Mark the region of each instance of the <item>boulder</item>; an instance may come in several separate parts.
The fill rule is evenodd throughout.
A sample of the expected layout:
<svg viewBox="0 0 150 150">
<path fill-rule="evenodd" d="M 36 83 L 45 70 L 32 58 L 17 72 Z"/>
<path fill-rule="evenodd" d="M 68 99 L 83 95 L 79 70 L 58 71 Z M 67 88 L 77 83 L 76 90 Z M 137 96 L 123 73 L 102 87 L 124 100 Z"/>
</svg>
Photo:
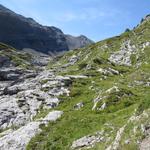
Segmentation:
<svg viewBox="0 0 150 150">
<path fill-rule="evenodd" d="M 41 124 L 38 122 L 32 122 L 28 124 L 15 131 L 10 132 L 9 134 L 4 136 L 1 138 L 0 139 L 0 149 L 3 150 L 25 150 L 26 145 L 30 140 L 33 137 L 38 133 L 40 132 L 39 125 Z"/>
<path fill-rule="evenodd" d="M 63 112 L 61 111 L 54 111 L 50 112 L 45 118 L 43 118 L 41 122 L 45 124 L 46 124 L 50 121 L 55 121 L 62 116 Z"/>
<path fill-rule="evenodd" d="M 109 61 L 116 64 L 121 65 L 130 66 L 132 65 L 131 58 L 130 58 L 132 54 L 135 54 L 137 50 L 135 46 L 136 45 L 131 45 L 131 41 L 129 40 L 127 40 L 123 42 L 119 51 L 114 52 L 109 58 Z"/>
<path fill-rule="evenodd" d="M 87 135 L 89 136 L 85 136 L 73 142 L 71 148 L 74 149 L 87 148 L 91 148 L 97 143 L 103 141 L 103 137 L 100 135 Z"/>
<path fill-rule="evenodd" d="M 5 67 L 10 67 L 11 63 L 10 59 L 8 58 L 10 57 L 4 56 L 0 56 L 0 68 Z"/>
<path fill-rule="evenodd" d="M 81 103 L 76 103 L 78 104 L 74 105 L 74 109 L 77 110 L 82 109 L 80 108 L 84 107 L 84 103 L 83 102 L 79 102 Z"/>
<path fill-rule="evenodd" d="M 13 67 L 14 68 L 11 67 L 7 67 L 9 68 L 1 68 L 0 71 L 0 81 L 10 81 L 8 80 L 12 81 L 13 79 L 13 81 L 19 79 L 19 78 L 21 75 L 22 73 L 23 75 L 23 70 Z"/>
<path fill-rule="evenodd" d="M 74 65 L 78 60 L 79 59 L 78 56 L 74 55 L 70 58 L 69 59 L 69 63 L 70 65 Z"/>
</svg>

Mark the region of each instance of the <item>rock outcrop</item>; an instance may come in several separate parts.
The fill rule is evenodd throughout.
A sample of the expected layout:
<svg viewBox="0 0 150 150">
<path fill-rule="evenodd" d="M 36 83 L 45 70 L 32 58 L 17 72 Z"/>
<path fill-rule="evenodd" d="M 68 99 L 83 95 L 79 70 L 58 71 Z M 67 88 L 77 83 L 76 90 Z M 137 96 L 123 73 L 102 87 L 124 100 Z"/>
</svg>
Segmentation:
<svg viewBox="0 0 150 150">
<path fill-rule="evenodd" d="M 63 113 L 62 111 L 50 111 L 50 109 L 55 108 L 60 102 L 58 96 L 63 95 L 69 95 L 69 91 L 66 85 L 71 84 L 71 78 L 67 77 L 59 76 L 55 75 L 55 70 L 46 70 L 46 66 L 50 58 L 46 55 L 37 53 L 32 60 L 39 62 L 32 62 L 31 60 L 26 63 L 31 63 L 37 67 L 31 70 L 19 67 L 12 63 L 12 61 L 9 57 L 7 57 L 9 52 L 11 56 L 16 56 L 17 58 L 22 57 L 22 63 L 24 63 L 25 56 L 10 48 L 8 52 L 4 50 L 1 50 L 1 62 L 5 62 L 7 62 L 7 65 L 4 63 L 0 69 L 0 149 L 11 150 L 25 150 L 28 143 L 31 139 L 33 137 L 37 134 L 41 132 L 40 125 L 47 125 L 51 121 L 55 121 L 60 118 Z M 40 109 L 49 110 L 50 112 L 46 116 L 36 120 L 34 120 L 35 116 L 42 110 Z M 43 56 L 47 60 L 37 60 Z M 31 53 L 33 56 L 33 50 Z"/>
<path fill-rule="evenodd" d="M 79 35 L 81 36 L 75 37 L 70 35 L 66 35 L 66 39 L 67 43 L 69 49 L 76 49 L 80 47 L 81 48 L 85 46 L 89 46 L 87 45 L 94 43 L 93 41 L 89 39 L 85 36 L 83 35 Z"/>
<path fill-rule="evenodd" d="M 96 143 L 101 142 L 104 140 L 103 132 L 98 132 L 96 133 L 94 134 L 96 135 L 88 135 L 81 138 L 73 142 L 71 148 L 74 149 L 80 149 L 78 150 L 83 149 L 89 149 L 93 147 Z"/>
<path fill-rule="evenodd" d="M 0 128 L 3 129 L 13 126 L 19 126 L 24 124 L 31 120 L 37 114 L 41 107 L 41 106 L 46 109 L 54 108 L 55 107 L 59 104 L 60 100 L 57 98 L 59 95 L 66 94 L 68 95 L 69 93 L 68 89 L 62 86 L 65 86 L 65 81 L 70 79 L 68 78 L 64 78 L 60 76 L 56 77 L 55 76 L 53 72 L 47 71 L 43 71 L 35 77 L 30 77 L 25 79 L 18 82 L 12 80 L 6 84 L 1 88 L 1 93 L 2 91 L 3 96 L 0 97 L 0 115 L 1 113 L 0 120 Z"/>
<path fill-rule="evenodd" d="M 1 137 L 0 138 L 0 149 L 3 150 L 25 150 L 26 146 L 31 139 L 33 137 L 41 131 L 40 127 L 38 126 L 45 124 L 45 125 L 49 123 L 49 122 L 53 122 L 60 118 L 63 113 L 62 111 L 52 111 L 44 118 L 38 121 L 28 123 L 28 124 L 16 130 L 11 130 L 5 135 Z"/>
<path fill-rule="evenodd" d="M 135 45 L 131 45 L 131 41 L 125 41 L 122 45 L 120 49 L 121 50 L 116 52 L 110 56 L 109 61 L 114 63 L 116 64 L 130 66 L 132 65 L 131 55 L 133 54 L 137 54 L 135 53 L 137 49 Z"/>
</svg>

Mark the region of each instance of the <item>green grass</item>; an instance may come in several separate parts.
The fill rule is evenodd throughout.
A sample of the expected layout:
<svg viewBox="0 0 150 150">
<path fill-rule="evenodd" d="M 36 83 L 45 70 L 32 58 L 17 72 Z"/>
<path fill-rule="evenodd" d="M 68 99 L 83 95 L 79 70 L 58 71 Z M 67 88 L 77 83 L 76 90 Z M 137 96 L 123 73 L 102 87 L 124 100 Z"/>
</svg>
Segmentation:
<svg viewBox="0 0 150 150">
<path fill-rule="evenodd" d="M 110 124 L 114 129 L 110 135 L 113 140 L 118 129 L 124 125 L 131 115 L 135 112 L 135 108 L 139 108 L 137 104 L 141 102 L 136 95 L 127 90 L 121 90 L 120 93 L 113 93 L 107 100 L 109 104 L 106 110 L 102 111 L 97 111 L 99 110 L 92 111 L 93 104 L 93 100 L 98 90 L 105 90 L 113 86 L 112 76 L 108 81 L 101 81 L 97 78 L 93 78 L 78 80 L 74 80 L 72 85 L 70 97 L 61 96 L 62 102 L 58 108 L 57 106 L 57 110 L 61 110 L 64 111 L 63 117 L 55 123 L 51 123 L 46 127 L 42 127 L 42 133 L 33 138 L 29 144 L 27 149 L 34 149 L 47 150 L 60 149 L 69 150 L 71 145 L 73 141 L 86 135 L 93 134 L 97 131 L 105 130 L 105 134 L 109 134 L 111 128 L 103 125 L 107 123 Z M 74 105 L 80 102 L 84 102 L 84 107 L 80 110 L 74 110 Z M 114 106 L 114 101 L 117 95 L 122 97 L 118 105 L 118 101 Z M 105 147 L 109 143 L 106 142 L 98 144 L 98 147 Z M 94 90 L 90 89 L 89 86 L 94 86 Z M 91 82 L 95 80 L 95 83 Z"/>
<path fill-rule="evenodd" d="M 126 150 L 134 150 L 138 149 L 137 140 L 142 140 L 144 136 L 140 129 L 140 124 L 148 124 L 150 120 L 143 117 L 142 113 L 150 108 L 150 87 L 146 87 L 145 83 L 149 82 L 150 74 L 150 51 L 149 47 L 145 48 L 143 52 L 141 50 L 141 45 L 150 40 L 150 22 L 145 22 L 140 26 L 131 31 L 127 32 L 115 37 L 107 39 L 84 48 L 71 51 L 49 63 L 49 68 L 58 68 L 59 71 L 62 65 L 68 64 L 70 58 L 74 55 L 78 56 L 79 60 L 73 65 L 68 66 L 61 71 L 56 72 L 57 75 L 87 75 L 89 79 L 79 79 L 73 80 L 70 90 L 71 92 L 69 97 L 63 95 L 59 97 L 61 100 L 61 104 L 55 109 L 64 111 L 63 117 L 54 123 L 49 123 L 48 127 L 42 126 L 42 132 L 34 137 L 27 146 L 27 150 L 70 150 L 72 142 L 82 137 L 90 134 L 93 135 L 98 131 L 104 131 L 104 142 L 97 143 L 91 150 L 106 149 L 114 140 L 119 129 L 125 125 L 126 125 L 125 129 L 119 143 L 119 149 Z M 136 53 L 131 55 L 130 59 L 132 63 L 131 67 L 113 64 L 108 59 L 112 53 L 119 51 L 124 41 L 126 41 L 130 39 L 130 43 L 136 47 Z M 120 71 L 120 75 L 109 75 L 105 76 L 97 71 L 100 67 L 105 69 L 110 68 Z M 108 96 L 98 103 L 96 109 L 92 110 L 94 104 L 93 101 L 98 95 L 102 96 Z M 132 115 L 141 116 L 141 119 L 137 121 L 127 123 Z M 79 110 L 75 110 L 74 107 L 79 102 L 84 102 L 84 107 Z M 112 87 L 117 86 L 121 91 L 114 91 L 110 93 L 105 92 Z M 46 115 L 47 111 L 42 110 L 37 117 Z M 105 102 L 107 107 L 103 110 L 98 110 Z M 134 133 L 133 131 L 136 126 L 139 130 Z M 126 144 L 124 142 L 130 138 L 130 143 Z M 144 82 L 140 85 L 135 82 L 140 82 Z M 91 68 L 87 70 L 89 64 Z"/>
<path fill-rule="evenodd" d="M 2 43 L 0 43 L 0 56 L 5 56 L 9 58 L 10 60 L 14 65 L 23 69 L 34 69 L 33 65 L 31 65 L 31 60 L 32 58 L 30 54 L 17 51 L 16 49 L 12 47 Z"/>
</svg>

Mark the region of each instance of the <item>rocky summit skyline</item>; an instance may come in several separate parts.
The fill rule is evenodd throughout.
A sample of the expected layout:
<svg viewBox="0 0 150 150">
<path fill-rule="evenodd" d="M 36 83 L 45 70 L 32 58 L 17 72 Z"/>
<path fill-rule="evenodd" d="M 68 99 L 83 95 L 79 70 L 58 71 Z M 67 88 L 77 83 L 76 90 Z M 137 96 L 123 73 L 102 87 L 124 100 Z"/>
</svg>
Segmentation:
<svg viewBox="0 0 150 150">
<path fill-rule="evenodd" d="M 50 27 L 41 25 L 31 18 L 26 18 L 13 12 L 2 5 L 0 7 L 0 150 L 150 150 L 150 15 L 142 16 L 140 20 L 134 28 L 130 30 L 128 27 L 119 35 L 94 43 L 83 35 L 79 36 L 78 38 L 71 35 L 65 34 L 59 29 L 55 27 Z M 108 0 L 111 1 L 107 8 L 112 7 L 111 2 L 116 0 Z M 60 3 L 55 9 L 64 6 Z M 94 4 L 98 0 L 92 0 Z M 22 2 L 27 2 L 27 0 L 22 0 Z M 37 2 L 37 0 L 32 0 L 32 2 Z M 83 0 L 80 4 L 85 4 Z M 138 18 L 138 14 L 134 14 Z M 128 6 L 127 2 L 123 1 Z M 92 2 L 90 0 L 85 1 Z M 9 46 L 6 42 L 9 42 Z M 55 1 L 60 2 L 60 0 Z"/>
<path fill-rule="evenodd" d="M 27 18 L 12 11 L 2 5 L 0 5 L 0 41 L 21 50 L 25 48 L 28 48 L 36 50 L 47 54 L 61 52 L 83 47 L 90 44 L 94 43 L 93 41 L 84 36 L 80 36 L 76 37 L 69 35 L 64 34 L 61 30 L 55 27 L 42 26 L 33 19 L 31 18 Z"/>
<path fill-rule="evenodd" d="M 75 36 L 79 36 L 80 34 L 85 35 L 90 39 L 97 42 L 120 34 L 125 31 L 126 28 L 133 29 L 140 21 L 142 17 L 150 13 L 149 9 L 150 1 L 145 0 L 141 2 L 141 0 L 128 0 L 124 1 L 116 0 L 77 0 L 69 0 L 67 3 L 66 0 L 57 0 L 53 1 L 47 0 L 19 0 L 21 1 L 15 0 L 0 0 L 0 3 L 21 15 L 33 18 L 39 23 L 44 25 L 53 26 L 57 27 L 67 34 L 70 34 Z"/>
</svg>

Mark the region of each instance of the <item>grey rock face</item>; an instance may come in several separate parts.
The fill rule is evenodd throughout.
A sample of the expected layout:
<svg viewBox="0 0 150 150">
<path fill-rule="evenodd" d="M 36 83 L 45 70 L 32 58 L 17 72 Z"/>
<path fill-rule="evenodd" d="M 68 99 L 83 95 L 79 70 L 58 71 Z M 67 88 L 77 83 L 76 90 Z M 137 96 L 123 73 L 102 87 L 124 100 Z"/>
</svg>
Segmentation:
<svg viewBox="0 0 150 150">
<path fill-rule="evenodd" d="M 110 75 L 119 75 L 119 71 L 117 70 L 115 70 L 111 68 L 103 69 L 101 68 L 97 70 L 98 72 L 102 73 L 102 74 L 107 76 Z"/>
<path fill-rule="evenodd" d="M 0 56 L 0 67 L 9 67 L 11 64 L 10 59 L 6 56 Z"/>
<path fill-rule="evenodd" d="M 22 51 L 31 55 L 32 57 L 32 62 L 31 63 L 36 66 L 44 66 L 48 65 L 49 61 L 53 58 L 49 57 L 49 55 L 39 52 L 36 51 L 32 49 L 28 48 L 24 48 Z"/>
<path fill-rule="evenodd" d="M 135 54 L 137 50 L 135 46 L 136 45 L 131 45 L 131 41 L 130 40 L 126 40 L 128 41 L 125 41 L 122 45 L 120 49 L 121 50 L 116 52 L 110 56 L 109 61 L 114 63 L 116 64 L 130 66 L 132 65 L 131 58 L 130 58 L 132 54 Z"/>
<path fill-rule="evenodd" d="M 140 24 L 144 24 L 143 23 L 150 20 L 150 14 L 146 16 L 142 19 Z"/>
<path fill-rule="evenodd" d="M 148 137 L 144 139 L 140 145 L 140 150 L 149 150 L 150 148 L 150 137 Z"/>
<path fill-rule="evenodd" d="M 30 140 L 30 139 L 38 133 L 40 132 L 39 125 L 41 123 L 37 122 L 32 122 L 28 124 L 15 131 L 10 132 L 9 134 L 4 136 L 5 137 L 0 138 L 0 149 L 11 150 L 16 150 L 14 149 L 21 150 L 25 150 L 26 143 L 27 144 Z"/>
<path fill-rule="evenodd" d="M 41 122 L 45 124 L 46 124 L 50 121 L 55 121 L 59 118 L 60 118 L 63 113 L 62 111 L 54 111 L 50 112 L 45 118 L 43 118 Z"/>
<path fill-rule="evenodd" d="M 4 67 L 6 68 L 1 68 L 0 71 L 0 81 L 10 81 L 19 79 L 19 77 L 23 74 L 23 70 L 21 69 L 20 69 L 13 67 L 7 67 L 9 68 Z"/>
<path fill-rule="evenodd" d="M 24 126 L 14 131 L 12 130 L 2 137 L 0 139 L 0 149 L 3 150 L 25 150 L 26 146 L 32 137 L 33 137 L 41 131 L 39 127 L 40 124 L 45 124 L 45 126 L 48 122 L 52 121 L 56 121 L 59 117 L 60 118 L 63 113 L 62 111 L 53 111 L 51 112 L 44 118 L 39 121 L 31 122 Z"/>
<path fill-rule="evenodd" d="M 87 45 L 89 45 L 95 42 L 93 42 L 93 41 L 82 35 L 77 37 L 72 36 L 70 35 L 66 35 L 66 40 L 68 47 L 70 50 L 73 49 L 81 48 Z"/>
<path fill-rule="evenodd" d="M 55 27 L 53 27 L 43 26 L 39 24 L 34 20 L 31 18 L 26 18 L 22 16 L 17 14 L 1 5 L 0 6 L 0 41 L 4 43 L 8 44 L 18 49 L 29 48 L 46 53 L 57 52 L 65 51 L 71 49 L 79 48 L 91 43 L 92 42 L 85 37 L 83 37 L 83 36 L 75 38 L 76 37 L 71 38 L 68 43 L 68 35 L 66 35 L 59 29 Z"/>
<path fill-rule="evenodd" d="M 73 55 L 69 60 L 69 64 L 72 65 L 74 65 L 78 60 L 79 59 L 78 56 Z"/>
<path fill-rule="evenodd" d="M 60 102 L 59 95 L 65 94 L 69 96 L 68 84 L 71 84 L 71 78 L 68 77 L 56 76 L 54 70 L 46 70 L 45 67 L 37 66 L 42 70 L 38 71 L 25 70 L 15 67 L 5 67 L 3 66 L 0 70 L 0 78 L 1 76 L 0 83 L 0 129 L 2 133 L 0 133 L 0 150 L 25 150 L 26 146 L 31 139 L 33 137 L 41 131 L 39 126 L 44 124 L 47 125 L 51 121 L 55 121 L 60 118 L 63 113 L 62 111 L 53 111 L 49 113 L 46 117 L 33 121 L 33 117 L 34 117 L 40 112 L 41 108 L 46 109 L 50 109 L 56 107 Z M 8 131 L 7 128 L 11 128 Z"/>
<path fill-rule="evenodd" d="M 74 149 L 80 149 L 84 148 L 88 149 L 93 147 L 96 143 L 101 142 L 103 141 L 104 137 L 103 137 L 101 132 L 96 133 L 95 135 L 91 135 L 85 136 L 73 142 L 71 148 Z"/>
<path fill-rule="evenodd" d="M 146 134 L 146 138 L 144 138 L 140 144 L 140 150 L 149 150 L 150 148 L 150 125 L 148 125 L 143 127 L 142 126 L 145 136 Z"/>
<path fill-rule="evenodd" d="M 19 79 L 13 78 L 13 80 L 5 81 L 7 82 L 1 81 L 0 82 L 0 129 L 4 129 L 13 126 L 21 126 L 27 123 L 28 122 L 32 121 L 32 118 L 37 114 L 41 107 L 41 105 L 44 109 L 48 109 L 56 107 L 59 104 L 60 100 L 56 97 L 63 94 L 69 95 L 69 91 L 66 86 L 65 88 L 66 82 L 68 85 L 68 81 L 72 79 L 68 77 L 55 76 L 54 72 L 50 70 L 43 70 L 42 72 L 38 73 L 31 72 L 29 71 L 23 72 L 14 68 L 13 69 L 9 68 L 6 68 L 2 70 L 6 73 L 6 77 L 11 71 L 21 72 L 20 73 Z"/>
</svg>

